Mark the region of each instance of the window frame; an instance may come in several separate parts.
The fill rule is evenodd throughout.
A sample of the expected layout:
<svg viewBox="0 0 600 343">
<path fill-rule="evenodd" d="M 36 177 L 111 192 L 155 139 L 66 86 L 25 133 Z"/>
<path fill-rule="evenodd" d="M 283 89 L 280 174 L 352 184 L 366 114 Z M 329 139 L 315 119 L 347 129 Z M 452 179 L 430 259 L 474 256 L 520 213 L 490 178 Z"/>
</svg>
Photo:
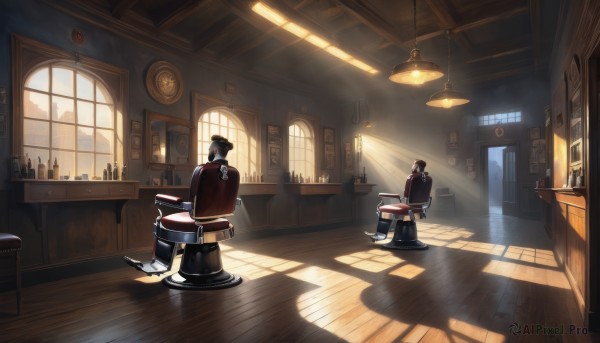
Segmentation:
<svg viewBox="0 0 600 343">
<path fill-rule="evenodd" d="M 477 118 L 477 126 L 482 127 L 487 127 L 501 125 L 506 125 L 523 124 L 523 111 L 520 109 L 512 109 L 514 110 L 494 111 L 488 111 L 488 114 L 478 115 Z M 484 119 L 484 117 L 489 117 L 496 116 L 498 115 L 505 116 L 508 118 L 502 118 L 500 123 L 489 123 L 490 119 Z M 509 115 L 513 113 L 519 113 L 519 121 L 509 121 L 511 119 Z M 482 124 L 481 121 L 487 121 L 487 124 Z M 503 121 L 506 119 L 506 122 Z"/>
<path fill-rule="evenodd" d="M 13 155 L 19 156 L 23 155 L 23 146 L 24 112 L 23 95 L 25 88 L 25 82 L 31 72 L 46 65 L 59 64 L 69 68 L 82 71 L 100 80 L 113 99 L 115 113 L 115 123 L 114 128 L 115 132 L 114 153 L 115 160 L 122 166 L 125 160 L 125 152 L 129 151 L 129 143 L 124 134 L 129 131 L 127 108 L 129 71 L 89 57 L 76 56 L 71 52 L 30 39 L 13 33 L 11 37 L 12 55 L 12 100 L 13 110 L 11 151 Z"/>
<path fill-rule="evenodd" d="M 86 70 L 69 65 L 62 62 L 49 62 L 37 66 L 27 72 L 24 84 L 23 93 L 28 92 L 47 95 L 49 100 L 55 97 L 66 99 L 72 99 L 74 106 L 74 115 L 73 122 L 64 122 L 54 118 L 54 114 L 49 107 L 48 119 L 43 119 L 32 117 L 26 117 L 23 111 L 23 124 L 27 120 L 34 122 L 44 122 L 48 123 L 48 127 L 49 139 L 48 146 L 40 148 L 49 150 L 49 157 L 48 161 L 55 159 L 54 151 L 65 152 L 69 152 L 74 153 L 75 175 L 82 175 L 85 171 L 77 169 L 79 164 L 77 156 L 82 153 L 89 154 L 93 154 L 94 168 L 87 172 L 91 176 L 102 176 L 101 171 L 96 170 L 105 168 L 96 164 L 98 156 L 110 156 L 109 161 L 114 161 L 117 154 L 118 147 L 117 142 L 118 137 L 117 132 L 117 115 L 115 105 L 111 93 L 107 88 L 102 79 Z M 54 124 L 72 126 L 76 135 L 80 127 L 93 129 L 94 133 L 91 138 L 96 144 L 97 134 L 97 130 L 107 130 L 112 132 L 112 149 L 108 152 L 104 152 L 98 151 L 96 146 L 93 150 L 78 150 L 78 137 L 74 138 L 74 147 L 71 149 L 60 148 L 53 145 L 54 137 Z M 79 102 L 90 103 L 94 106 L 94 118 L 97 119 L 97 105 L 109 106 L 112 113 L 112 126 L 108 127 L 98 126 L 96 122 L 92 124 L 83 124 L 78 121 L 79 114 L 78 110 Z M 54 68 L 59 68 L 73 72 L 73 95 L 64 95 L 56 92 L 52 87 L 52 76 Z M 47 91 L 43 91 L 33 88 L 28 88 L 24 85 L 28 79 L 40 70 L 44 70 L 48 72 L 49 76 L 49 86 Z M 93 91 L 95 97 L 91 100 L 77 97 L 76 91 L 77 87 L 77 75 L 81 75 L 87 78 L 91 78 L 94 86 Z M 98 83 L 107 92 L 106 96 L 110 97 L 110 102 L 102 102 L 96 99 L 97 89 L 96 88 Z M 30 145 L 26 148 L 38 148 Z M 25 144 L 21 148 L 26 149 Z"/>
<path fill-rule="evenodd" d="M 262 157 L 267 155 L 262 152 L 264 148 L 261 143 L 261 137 L 258 124 L 259 116 L 257 111 L 249 107 L 241 106 L 234 106 L 224 100 L 219 99 L 204 95 L 198 92 L 192 92 L 193 134 L 193 157 L 197 160 L 198 156 L 197 148 L 198 136 L 198 121 L 203 114 L 212 110 L 221 108 L 233 115 L 241 122 L 244 127 L 249 139 L 248 146 L 248 164 L 249 168 L 248 173 L 256 171 L 258 178 L 266 172 L 262 168 Z M 206 162 L 204 161 L 195 161 L 197 165 Z"/>
<path fill-rule="evenodd" d="M 318 156 L 323 156 L 323 149 L 321 142 L 321 136 L 317 130 L 320 128 L 319 121 L 315 118 L 311 116 L 290 112 L 288 116 L 288 120 L 285 127 L 285 133 L 286 137 L 284 150 L 285 154 L 285 162 L 286 168 L 291 174 L 289 155 L 290 144 L 289 127 L 294 123 L 298 121 L 302 122 L 311 131 L 314 147 L 314 169 L 312 177 L 317 179 L 321 172 L 321 160 Z"/>
</svg>

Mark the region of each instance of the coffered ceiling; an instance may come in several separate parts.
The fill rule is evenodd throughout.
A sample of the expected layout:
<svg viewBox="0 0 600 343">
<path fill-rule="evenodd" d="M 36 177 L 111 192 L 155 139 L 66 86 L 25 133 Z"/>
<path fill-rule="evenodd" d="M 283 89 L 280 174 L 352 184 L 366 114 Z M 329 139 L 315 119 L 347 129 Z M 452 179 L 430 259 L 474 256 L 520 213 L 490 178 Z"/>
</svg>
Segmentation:
<svg viewBox="0 0 600 343">
<path fill-rule="evenodd" d="M 255 1 L 243 0 L 65 0 L 47 2 L 71 15 L 157 47 L 177 51 L 203 60 L 210 64 L 274 82 L 281 82 L 309 88 L 339 88 L 357 83 L 370 86 L 385 82 L 393 66 L 407 59 L 414 42 L 413 0 L 271 0 L 264 2 L 290 19 L 331 42 L 340 48 L 374 67 L 380 72 L 373 76 L 347 64 L 257 15 L 251 8 Z M 448 51 L 447 30 L 451 31 L 451 78 L 456 88 L 467 89 L 503 82 L 510 78 L 546 74 L 554 40 L 557 22 L 563 6 L 563 0 L 416 0 L 417 41 L 423 58 L 437 63 L 445 72 L 448 67 Z"/>
</svg>

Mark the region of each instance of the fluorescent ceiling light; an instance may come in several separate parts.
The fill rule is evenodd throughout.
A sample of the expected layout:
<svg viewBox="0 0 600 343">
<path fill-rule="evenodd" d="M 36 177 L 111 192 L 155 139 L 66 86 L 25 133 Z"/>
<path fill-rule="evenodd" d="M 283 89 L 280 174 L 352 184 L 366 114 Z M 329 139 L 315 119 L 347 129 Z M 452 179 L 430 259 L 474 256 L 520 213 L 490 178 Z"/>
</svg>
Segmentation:
<svg viewBox="0 0 600 343">
<path fill-rule="evenodd" d="M 379 71 L 364 62 L 359 60 L 342 50 L 334 46 L 326 40 L 312 33 L 302 26 L 295 23 L 274 9 L 261 2 L 257 2 L 252 6 L 252 10 L 277 26 L 282 28 L 296 36 L 324 50 L 330 54 L 358 68 L 371 74 L 377 74 Z"/>
</svg>

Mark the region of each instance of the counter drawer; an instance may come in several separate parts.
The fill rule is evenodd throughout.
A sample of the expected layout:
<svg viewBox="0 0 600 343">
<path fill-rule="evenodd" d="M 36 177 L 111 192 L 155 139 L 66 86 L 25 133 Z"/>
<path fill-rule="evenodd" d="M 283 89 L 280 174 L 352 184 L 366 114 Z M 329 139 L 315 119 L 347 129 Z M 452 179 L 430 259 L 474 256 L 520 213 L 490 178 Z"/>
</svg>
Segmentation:
<svg viewBox="0 0 600 343">
<path fill-rule="evenodd" d="M 88 199 L 103 198 L 108 197 L 109 194 L 108 185 L 102 184 L 93 184 L 88 183 L 84 184 L 73 184 L 68 187 L 67 193 L 69 199 Z"/>
<path fill-rule="evenodd" d="M 134 184 L 128 183 L 125 183 L 121 184 L 110 184 L 109 187 L 109 194 L 114 197 L 125 198 L 129 199 L 134 198 L 134 199 L 138 197 L 136 190 L 136 185 Z"/>
<path fill-rule="evenodd" d="M 26 187 L 25 198 L 27 198 L 31 201 L 41 202 L 50 201 L 60 201 L 66 199 L 66 187 L 63 185 L 54 185 L 42 184 L 38 185 L 32 184 Z"/>
</svg>

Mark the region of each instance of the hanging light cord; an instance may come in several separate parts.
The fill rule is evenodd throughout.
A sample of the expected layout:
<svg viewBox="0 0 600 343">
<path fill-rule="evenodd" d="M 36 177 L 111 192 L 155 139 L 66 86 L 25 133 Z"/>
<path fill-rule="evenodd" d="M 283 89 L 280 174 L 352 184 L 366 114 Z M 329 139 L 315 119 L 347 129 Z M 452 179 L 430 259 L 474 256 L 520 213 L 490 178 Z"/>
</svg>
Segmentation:
<svg viewBox="0 0 600 343">
<path fill-rule="evenodd" d="M 450 35 L 450 29 L 446 30 L 448 45 L 448 82 L 450 82 L 450 66 L 451 52 Z"/>
<path fill-rule="evenodd" d="M 416 0 L 414 0 L 413 3 L 413 17 L 414 35 L 414 44 L 415 50 L 417 47 L 417 25 L 416 20 L 417 22 L 416 7 Z"/>
</svg>

